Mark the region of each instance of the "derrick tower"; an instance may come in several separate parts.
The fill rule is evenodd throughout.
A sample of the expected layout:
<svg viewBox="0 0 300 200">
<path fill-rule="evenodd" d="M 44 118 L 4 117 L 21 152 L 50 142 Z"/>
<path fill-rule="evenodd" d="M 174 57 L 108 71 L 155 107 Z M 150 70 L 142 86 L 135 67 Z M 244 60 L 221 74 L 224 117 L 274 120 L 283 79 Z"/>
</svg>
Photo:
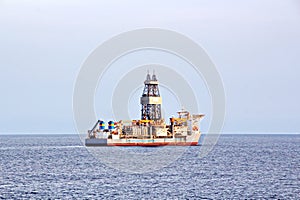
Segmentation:
<svg viewBox="0 0 300 200">
<path fill-rule="evenodd" d="M 140 100 L 142 106 L 141 113 L 141 119 L 144 120 L 159 120 L 162 118 L 161 115 L 161 107 L 162 99 L 160 96 L 158 85 L 159 83 L 157 79 L 155 74 L 153 72 L 152 79 L 148 71 L 148 73 L 146 79 L 143 84 L 145 84 L 142 96 Z"/>
</svg>

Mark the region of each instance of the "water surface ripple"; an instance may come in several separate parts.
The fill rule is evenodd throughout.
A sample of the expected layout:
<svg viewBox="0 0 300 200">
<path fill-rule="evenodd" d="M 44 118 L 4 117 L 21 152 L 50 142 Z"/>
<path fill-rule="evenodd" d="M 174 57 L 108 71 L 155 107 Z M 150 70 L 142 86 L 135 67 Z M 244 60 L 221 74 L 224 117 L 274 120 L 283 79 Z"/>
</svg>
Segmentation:
<svg viewBox="0 0 300 200">
<path fill-rule="evenodd" d="M 214 149 L 210 154 L 203 158 L 199 158 L 200 146 L 190 147 L 179 159 L 169 166 L 150 173 L 142 174 L 129 174 L 106 166 L 92 156 L 82 145 L 77 135 L 41 135 L 7 136 L 1 135 L 0 140 L 0 199 L 9 199 L 31 198 L 40 199 L 67 199 L 71 198 L 82 199 L 90 198 L 105 199 L 119 198 L 128 199 L 214 199 L 299 199 L 300 189 L 300 135 L 222 135 Z M 146 147 L 137 147 L 139 152 L 148 151 Z M 152 162 L 160 162 L 158 159 Z"/>
</svg>

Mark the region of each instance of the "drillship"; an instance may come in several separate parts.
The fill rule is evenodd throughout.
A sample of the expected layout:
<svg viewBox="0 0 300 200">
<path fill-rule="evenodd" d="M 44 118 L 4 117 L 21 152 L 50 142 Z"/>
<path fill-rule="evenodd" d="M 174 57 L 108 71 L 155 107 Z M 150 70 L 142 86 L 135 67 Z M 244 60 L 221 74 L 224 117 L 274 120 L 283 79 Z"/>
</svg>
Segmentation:
<svg viewBox="0 0 300 200">
<path fill-rule="evenodd" d="M 88 134 L 84 144 L 87 146 L 163 146 L 167 145 L 180 146 L 192 146 L 197 145 L 201 134 L 199 127 L 199 120 L 205 116 L 202 114 L 191 114 L 187 111 L 183 109 L 178 112 L 178 118 L 171 117 L 168 125 L 162 117 L 161 110 L 162 99 L 159 92 L 159 83 L 154 72 L 151 79 L 149 72 L 144 83 L 145 84 L 142 96 L 140 99 L 141 107 L 141 119 L 137 120 L 123 121 L 121 120 L 117 122 L 111 121 L 108 122 L 108 127 L 106 130 L 105 122 L 101 120 L 98 120 L 92 129 L 88 130 Z"/>
</svg>

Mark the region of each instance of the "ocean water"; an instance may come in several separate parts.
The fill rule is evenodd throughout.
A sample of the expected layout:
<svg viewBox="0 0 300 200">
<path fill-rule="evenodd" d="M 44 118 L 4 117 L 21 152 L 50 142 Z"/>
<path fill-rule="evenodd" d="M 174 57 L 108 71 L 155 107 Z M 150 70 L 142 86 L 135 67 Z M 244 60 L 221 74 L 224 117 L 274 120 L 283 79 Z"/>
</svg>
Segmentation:
<svg viewBox="0 0 300 200">
<path fill-rule="evenodd" d="M 0 199 L 7 199 L 104 199 L 300 199 L 300 135 L 222 135 L 213 150 L 203 158 L 199 157 L 200 146 L 190 147 L 175 161 L 163 168 L 150 172 L 138 174 L 125 172 L 108 166 L 92 155 L 82 144 L 77 135 L 15 135 L 7 136 L 1 135 L 0 140 Z M 149 151 L 149 147 L 136 147 L 137 152 Z M 131 148 L 130 152 L 136 150 Z"/>
</svg>

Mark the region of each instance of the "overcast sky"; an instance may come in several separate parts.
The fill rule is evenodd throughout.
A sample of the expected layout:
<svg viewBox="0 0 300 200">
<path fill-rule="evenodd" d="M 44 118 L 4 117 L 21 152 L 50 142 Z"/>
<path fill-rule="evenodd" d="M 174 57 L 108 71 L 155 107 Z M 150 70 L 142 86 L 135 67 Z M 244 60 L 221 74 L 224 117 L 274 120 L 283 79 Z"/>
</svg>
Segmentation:
<svg viewBox="0 0 300 200">
<path fill-rule="evenodd" d="M 45 133 L 50 132 L 75 132 L 75 125 L 73 121 L 72 102 L 73 87 L 81 65 L 91 52 L 99 45 L 113 36 L 123 32 L 146 27 L 154 27 L 173 30 L 188 36 L 204 48 L 215 64 L 223 80 L 226 94 L 226 118 L 224 126 L 224 132 L 300 132 L 300 122 L 300 0 L 250 0 L 244 1 L 234 0 L 154 1 L 73 1 L 28 1 L 0 0 L 0 132 L 4 133 L 21 132 Z M 209 122 L 208 120 L 203 128 L 207 129 Z"/>
</svg>

